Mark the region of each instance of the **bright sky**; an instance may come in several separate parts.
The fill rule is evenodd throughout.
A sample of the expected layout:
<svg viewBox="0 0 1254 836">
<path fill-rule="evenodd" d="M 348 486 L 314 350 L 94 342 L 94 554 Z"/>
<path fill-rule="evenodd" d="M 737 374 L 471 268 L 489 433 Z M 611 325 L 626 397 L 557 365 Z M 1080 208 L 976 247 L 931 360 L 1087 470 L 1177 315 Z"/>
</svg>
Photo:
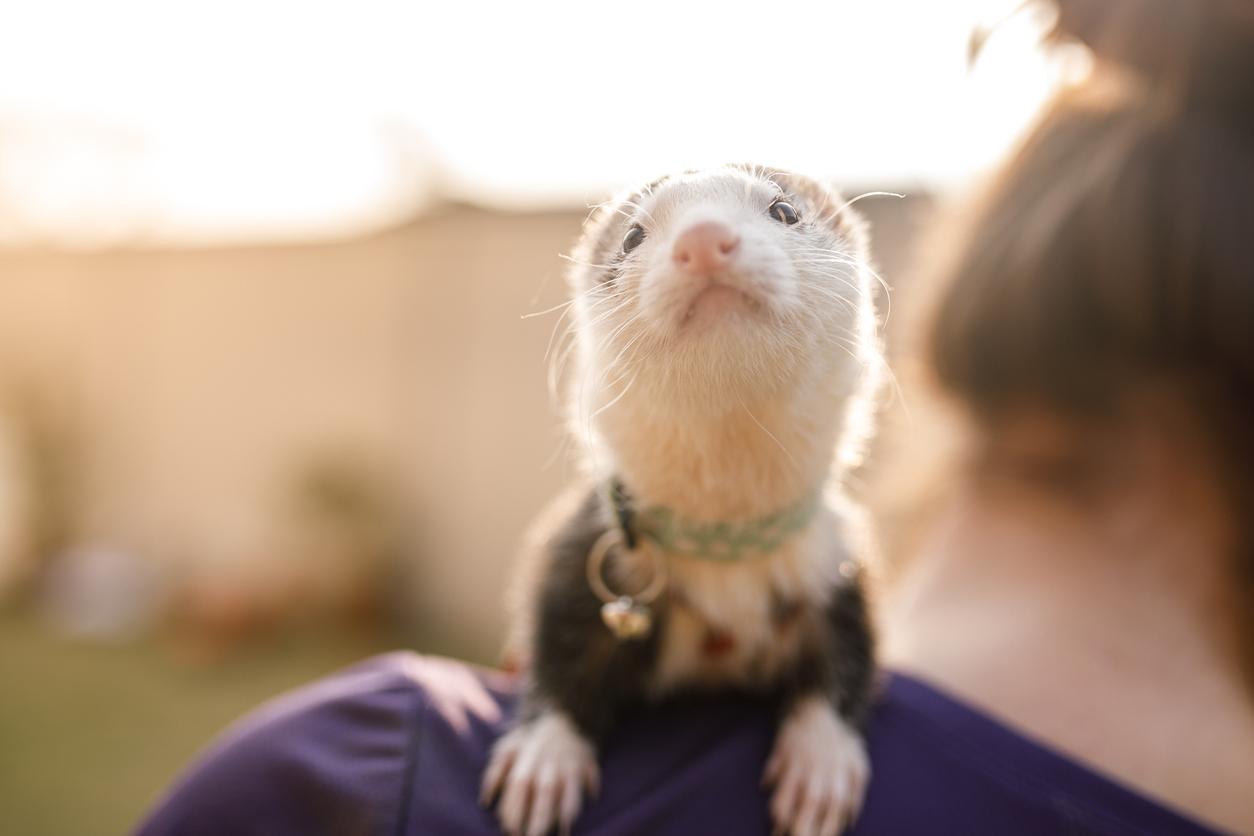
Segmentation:
<svg viewBox="0 0 1254 836">
<path fill-rule="evenodd" d="M 0 0 L 0 241 L 94 244 L 131 238 L 186 243 L 292 238 L 370 228 L 413 210 L 433 194 L 511 206 L 579 204 L 602 199 L 610 189 L 669 170 L 728 161 L 756 161 L 834 177 L 852 187 L 946 187 L 986 168 L 1002 154 L 1056 83 L 1061 71 L 1034 48 L 1039 25 L 1024 14 L 1000 30 L 973 71 L 965 63 L 972 28 L 999 19 L 1017 0 L 843 0 L 740 4 L 660 0 L 556 2 L 317 0 L 81 0 Z"/>
</svg>

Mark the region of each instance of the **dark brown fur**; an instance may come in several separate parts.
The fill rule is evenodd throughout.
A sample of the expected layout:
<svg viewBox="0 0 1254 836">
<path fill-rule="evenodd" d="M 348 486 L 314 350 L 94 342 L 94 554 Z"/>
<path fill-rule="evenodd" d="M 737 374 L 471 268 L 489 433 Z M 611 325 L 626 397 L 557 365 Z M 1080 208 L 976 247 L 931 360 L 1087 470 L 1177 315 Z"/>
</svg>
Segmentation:
<svg viewBox="0 0 1254 836">
<path fill-rule="evenodd" d="M 645 702 L 647 684 L 655 667 L 670 608 L 681 603 L 665 596 L 654 605 L 655 623 L 652 633 L 645 639 L 619 641 L 603 624 L 600 614 L 601 603 L 586 583 L 585 568 L 588 551 L 613 522 L 602 491 L 591 490 L 579 509 L 550 540 L 548 564 L 535 603 L 532 663 L 519 718 L 525 723 L 550 707 L 567 712 L 582 732 L 595 742 L 602 741 L 622 709 Z M 778 602 L 777 611 L 803 625 L 812 625 L 797 662 L 777 680 L 759 682 L 753 690 L 778 695 L 784 709 L 800 698 L 821 693 L 853 728 L 862 728 L 870 702 L 874 668 L 872 636 L 861 579 L 856 575 L 835 590 L 824 613 L 797 612 L 799 605 Z"/>
</svg>

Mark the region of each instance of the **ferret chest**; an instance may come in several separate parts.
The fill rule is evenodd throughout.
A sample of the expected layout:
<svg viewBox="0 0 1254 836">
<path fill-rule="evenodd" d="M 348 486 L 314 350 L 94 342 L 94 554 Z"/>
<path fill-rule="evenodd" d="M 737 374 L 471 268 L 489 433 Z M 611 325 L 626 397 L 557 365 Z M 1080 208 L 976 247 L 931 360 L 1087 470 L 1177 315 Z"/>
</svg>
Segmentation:
<svg viewBox="0 0 1254 836">
<path fill-rule="evenodd" d="M 770 685 L 801 653 L 807 613 L 814 611 L 813 588 L 807 589 L 798 573 L 790 571 L 788 555 L 779 555 L 730 564 L 688 559 L 672 559 L 666 621 L 650 691 L 659 697 L 677 688 L 735 686 L 755 688 Z"/>
</svg>

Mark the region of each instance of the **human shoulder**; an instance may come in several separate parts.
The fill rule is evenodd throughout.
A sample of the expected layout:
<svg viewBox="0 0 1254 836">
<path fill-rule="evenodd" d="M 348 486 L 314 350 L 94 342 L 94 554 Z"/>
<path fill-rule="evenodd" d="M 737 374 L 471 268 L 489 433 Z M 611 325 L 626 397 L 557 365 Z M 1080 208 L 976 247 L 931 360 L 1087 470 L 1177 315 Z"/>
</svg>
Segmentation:
<svg viewBox="0 0 1254 836">
<path fill-rule="evenodd" d="M 431 711 L 482 729 L 500 712 L 501 691 L 493 687 L 498 677 L 477 668 L 445 660 L 400 652 L 376 657 L 274 699 L 234 724 L 196 760 L 139 828 L 138 836 L 193 836 L 197 834 L 370 834 L 395 832 L 408 813 L 426 715 Z"/>
</svg>

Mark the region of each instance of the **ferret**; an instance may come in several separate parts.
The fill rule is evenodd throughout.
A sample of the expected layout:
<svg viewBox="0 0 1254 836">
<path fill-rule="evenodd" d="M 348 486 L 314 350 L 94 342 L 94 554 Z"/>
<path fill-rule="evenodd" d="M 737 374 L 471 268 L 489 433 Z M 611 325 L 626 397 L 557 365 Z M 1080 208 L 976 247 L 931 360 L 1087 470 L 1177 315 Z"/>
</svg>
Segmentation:
<svg viewBox="0 0 1254 836">
<path fill-rule="evenodd" d="M 624 710 L 684 693 L 734 690 L 779 695 L 781 722 L 762 779 L 773 787 L 770 809 L 777 831 L 836 834 L 856 816 L 870 773 L 861 732 L 872 694 L 873 638 L 864 589 L 865 529 L 839 483 L 867 436 L 880 360 L 865 225 L 846 200 L 817 180 L 775 169 L 738 165 L 662 178 L 599 206 L 586 222 L 568 274 L 578 368 L 569 380 L 571 434 L 582 441 L 587 477 L 575 500 L 559 504 L 533 536 L 538 566 L 524 587 L 515 636 L 522 650 L 524 686 L 514 724 L 494 745 L 482 781 L 482 796 L 508 834 L 568 832 L 599 781 L 597 749 Z"/>
</svg>

